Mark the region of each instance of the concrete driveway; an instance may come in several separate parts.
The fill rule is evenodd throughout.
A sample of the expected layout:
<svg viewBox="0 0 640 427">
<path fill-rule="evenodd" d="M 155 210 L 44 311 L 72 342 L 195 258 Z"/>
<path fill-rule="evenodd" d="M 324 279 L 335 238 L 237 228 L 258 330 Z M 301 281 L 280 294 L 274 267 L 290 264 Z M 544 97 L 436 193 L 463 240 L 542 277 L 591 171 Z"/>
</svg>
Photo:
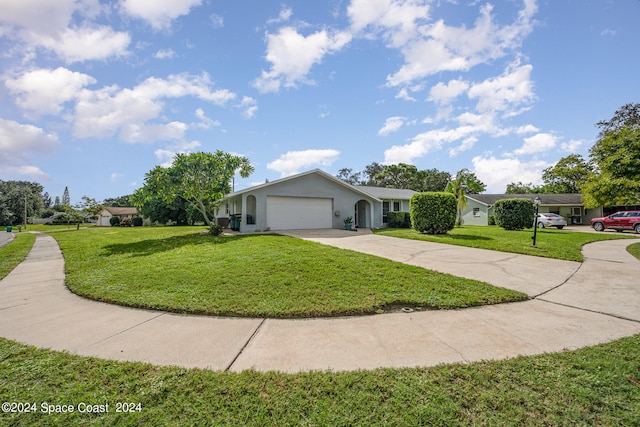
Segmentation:
<svg viewBox="0 0 640 427">
<path fill-rule="evenodd" d="M 640 333 L 640 262 L 624 252 L 629 240 L 594 243 L 585 248 L 585 262 L 580 264 L 411 241 L 359 232 L 346 234 L 338 230 L 325 232 L 293 232 L 289 234 L 330 244 L 446 271 L 455 268 L 458 275 L 477 278 L 492 283 L 523 290 L 538 297 L 524 302 L 457 310 L 430 311 L 353 317 L 296 320 L 227 318 L 179 315 L 155 311 L 132 309 L 87 300 L 70 293 L 64 285 L 64 260 L 55 240 L 48 235 L 38 235 L 30 256 L 0 282 L 0 336 L 38 346 L 109 359 L 142 361 L 156 364 L 238 371 L 249 369 L 264 371 L 348 370 L 393 367 L 431 366 L 451 362 L 467 362 L 573 349 Z"/>
</svg>

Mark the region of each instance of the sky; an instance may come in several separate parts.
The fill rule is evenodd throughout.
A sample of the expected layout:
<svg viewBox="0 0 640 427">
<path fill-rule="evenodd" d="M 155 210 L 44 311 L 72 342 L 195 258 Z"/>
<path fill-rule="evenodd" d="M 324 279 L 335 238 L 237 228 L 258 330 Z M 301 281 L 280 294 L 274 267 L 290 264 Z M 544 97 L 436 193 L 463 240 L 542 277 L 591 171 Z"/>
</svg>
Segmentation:
<svg viewBox="0 0 640 427">
<path fill-rule="evenodd" d="M 599 132 L 594 123 L 608 119 L 624 104 L 640 102 L 640 56 L 636 50 L 640 34 L 640 0 L 506 0 L 482 1 L 444 0 L 180 0 L 0 0 L 0 179 L 38 181 L 54 199 L 68 187 L 73 205 L 86 195 L 99 201 L 132 193 L 144 184 L 145 174 L 158 165 L 170 165 L 175 153 L 220 150 L 248 157 L 256 170 L 248 179 L 235 178 L 236 190 L 317 168 L 334 175 L 343 167 L 362 172 L 368 164 L 410 163 L 421 169 L 436 169 L 454 174 L 464 167 L 474 172 L 492 194 L 504 192 L 508 182 L 541 183 L 541 171 L 571 153 L 587 156 Z"/>
</svg>

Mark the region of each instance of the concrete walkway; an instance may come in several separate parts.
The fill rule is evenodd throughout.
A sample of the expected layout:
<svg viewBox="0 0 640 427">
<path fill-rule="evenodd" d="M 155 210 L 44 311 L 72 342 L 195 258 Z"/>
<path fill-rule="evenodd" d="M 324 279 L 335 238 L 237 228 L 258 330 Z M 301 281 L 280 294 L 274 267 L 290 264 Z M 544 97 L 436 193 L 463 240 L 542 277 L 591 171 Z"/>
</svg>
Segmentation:
<svg viewBox="0 0 640 427">
<path fill-rule="evenodd" d="M 623 249 L 635 241 L 621 240 L 594 243 L 584 247 L 585 263 L 576 263 L 399 239 L 365 233 L 349 233 L 336 230 L 290 233 L 299 237 L 382 256 L 527 292 L 536 298 L 525 302 L 458 310 L 384 314 L 372 316 L 301 320 L 249 319 L 190 316 L 127 308 L 87 300 L 70 293 L 64 285 L 64 261 L 57 243 L 50 236 L 39 234 L 29 257 L 0 282 L 0 336 L 41 347 L 110 359 L 142 361 L 156 364 L 238 371 L 251 368 L 263 371 L 347 370 L 392 367 L 430 366 L 450 362 L 467 362 L 573 349 L 640 333 L 640 263 Z"/>
</svg>

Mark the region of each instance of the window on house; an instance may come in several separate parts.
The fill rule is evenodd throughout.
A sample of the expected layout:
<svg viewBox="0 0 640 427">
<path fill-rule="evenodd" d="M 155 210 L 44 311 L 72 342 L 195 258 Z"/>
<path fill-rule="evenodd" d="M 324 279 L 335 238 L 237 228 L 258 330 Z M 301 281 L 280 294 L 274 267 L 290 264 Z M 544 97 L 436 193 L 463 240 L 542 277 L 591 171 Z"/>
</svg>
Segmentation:
<svg viewBox="0 0 640 427">
<path fill-rule="evenodd" d="M 480 209 L 478 208 L 473 208 L 473 216 L 476 217 L 480 217 Z"/>
<path fill-rule="evenodd" d="M 382 220 L 383 224 L 389 223 L 388 222 L 388 215 L 390 203 L 387 201 L 383 201 L 382 218 Z"/>
<path fill-rule="evenodd" d="M 400 202 L 398 201 L 394 201 L 393 204 L 393 211 L 395 211 L 397 212 L 401 210 L 400 207 Z"/>
<path fill-rule="evenodd" d="M 581 214 L 581 208 L 579 207 L 573 207 L 572 210 L 572 215 L 576 216 L 580 216 Z"/>
</svg>

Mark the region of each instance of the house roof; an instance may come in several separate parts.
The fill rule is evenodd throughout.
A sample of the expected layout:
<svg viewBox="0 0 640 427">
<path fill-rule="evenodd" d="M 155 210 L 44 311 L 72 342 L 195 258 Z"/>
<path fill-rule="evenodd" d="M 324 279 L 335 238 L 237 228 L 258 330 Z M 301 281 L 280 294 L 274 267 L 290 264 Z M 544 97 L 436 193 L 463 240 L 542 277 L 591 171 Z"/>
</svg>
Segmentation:
<svg viewBox="0 0 640 427">
<path fill-rule="evenodd" d="M 550 206 L 575 206 L 582 205 L 582 194 L 473 194 L 466 197 L 489 206 L 493 205 L 496 201 L 509 198 L 524 198 L 533 201 L 537 195 L 541 200 L 541 205 Z"/>
<path fill-rule="evenodd" d="M 379 187 L 365 186 L 358 186 L 356 187 L 375 198 L 381 199 L 392 200 L 409 200 L 417 192 L 409 189 L 400 189 Z"/>
<path fill-rule="evenodd" d="M 128 215 L 132 214 L 134 215 L 138 214 L 137 208 L 133 207 L 111 207 L 105 206 L 102 210 L 106 210 L 113 215 Z"/>
<path fill-rule="evenodd" d="M 381 201 L 375 196 L 366 191 L 360 187 L 351 185 L 332 175 L 319 169 L 313 169 L 313 170 L 290 176 L 255 186 L 227 194 L 222 200 L 229 199 L 245 193 L 254 191 L 263 188 L 288 181 L 297 179 L 307 175 L 316 174 L 334 182 L 339 185 L 347 188 L 355 192 L 368 197 L 372 197 L 377 201 Z"/>
</svg>

